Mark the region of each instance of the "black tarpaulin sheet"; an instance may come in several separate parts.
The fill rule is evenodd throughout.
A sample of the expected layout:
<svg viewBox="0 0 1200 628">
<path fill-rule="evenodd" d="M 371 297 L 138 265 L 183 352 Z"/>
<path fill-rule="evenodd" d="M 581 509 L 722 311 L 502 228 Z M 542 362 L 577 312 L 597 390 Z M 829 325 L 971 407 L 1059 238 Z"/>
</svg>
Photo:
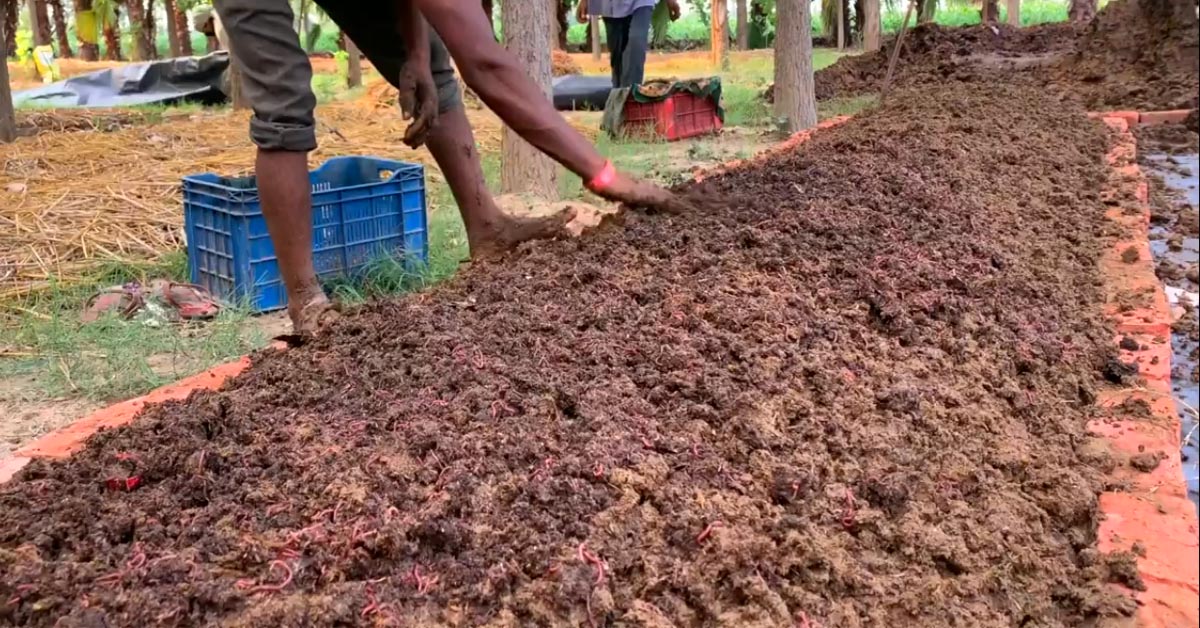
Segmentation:
<svg viewBox="0 0 1200 628">
<path fill-rule="evenodd" d="M 612 88 L 611 78 L 607 76 L 567 75 L 553 79 L 552 86 L 554 104 L 556 109 L 561 111 L 574 110 L 603 110 L 609 94 Z"/>
<path fill-rule="evenodd" d="M 131 64 L 72 77 L 55 83 L 13 94 L 14 104 L 53 107 L 119 107 L 152 104 L 171 104 L 184 101 L 216 104 L 227 100 L 223 87 L 223 76 L 229 64 L 227 52 L 217 52 L 201 57 L 185 57 Z"/>
</svg>

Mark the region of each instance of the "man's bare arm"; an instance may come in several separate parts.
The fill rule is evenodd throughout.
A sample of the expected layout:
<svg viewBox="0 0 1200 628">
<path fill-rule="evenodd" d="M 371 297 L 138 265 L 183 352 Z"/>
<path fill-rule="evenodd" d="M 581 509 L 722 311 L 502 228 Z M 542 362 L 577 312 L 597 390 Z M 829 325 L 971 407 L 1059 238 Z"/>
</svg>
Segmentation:
<svg viewBox="0 0 1200 628">
<path fill-rule="evenodd" d="M 501 119 L 524 139 L 587 181 L 599 174 L 607 162 L 584 137 L 568 125 L 539 86 L 531 79 L 516 59 L 494 40 L 494 31 L 475 0 L 409 0 L 439 34 L 455 61 L 464 80 Z"/>
<path fill-rule="evenodd" d="M 430 45 L 427 25 L 423 16 L 413 0 L 397 0 L 398 31 L 402 36 L 407 48 L 407 54 L 410 60 L 414 58 L 429 63 Z"/>
<path fill-rule="evenodd" d="M 397 79 L 399 94 L 399 104 L 404 118 L 413 120 L 405 130 L 404 143 L 414 148 L 424 143 L 429 133 L 437 122 L 438 113 L 437 90 L 432 77 L 430 63 L 430 43 L 428 29 L 425 20 L 412 0 L 396 0 L 397 28 L 407 47 L 407 58 Z"/>
</svg>

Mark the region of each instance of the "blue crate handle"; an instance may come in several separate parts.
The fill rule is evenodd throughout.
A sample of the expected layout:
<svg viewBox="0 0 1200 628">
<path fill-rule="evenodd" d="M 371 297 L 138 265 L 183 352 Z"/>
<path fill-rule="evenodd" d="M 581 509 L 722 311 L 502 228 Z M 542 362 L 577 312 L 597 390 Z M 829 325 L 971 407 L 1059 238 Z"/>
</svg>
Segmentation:
<svg viewBox="0 0 1200 628">
<path fill-rule="evenodd" d="M 424 166 L 375 157 L 342 156 L 329 159 L 315 170 L 309 172 L 310 184 L 315 188 L 320 185 L 336 183 L 338 189 L 354 189 L 369 185 L 375 185 L 424 177 Z M 212 173 L 184 176 L 185 187 L 189 185 L 224 192 L 230 193 L 243 202 L 255 202 L 259 198 L 256 176 L 225 177 Z M 392 173 L 386 179 L 380 176 L 387 171 Z M 347 186 L 346 180 L 357 182 Z"/>
<path fill-rule="evenodd" d="M 344 156 L 332 158 L 310 173 L 310 180 L 315 184 L 320 180 L 344 181 L 348 180 L 363 181 L 361 184 L 338 187 L 349 188 L 358 187 L 358 185 L 372 185 L 416 178 L 423 176 L 423 166 L 374 157 L 364 157 Z M 383 179 L 381 175 L 386 172 L 391 172 L 390 176 Z"/>
</svg>

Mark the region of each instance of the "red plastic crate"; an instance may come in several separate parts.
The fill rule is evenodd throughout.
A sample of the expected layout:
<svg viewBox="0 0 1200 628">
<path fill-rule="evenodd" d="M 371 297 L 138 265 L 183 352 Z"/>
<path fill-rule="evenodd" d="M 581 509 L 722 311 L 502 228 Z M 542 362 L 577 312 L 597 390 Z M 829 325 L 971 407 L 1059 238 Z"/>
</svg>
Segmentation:
<svg viewBox="0 0 1200 628">
<path fill-rule="evenodd" d="M 710 99 L 699 97 L 687 92 L 678 92 L 661 101 L 649 103 L 641 103 L 629 98 L 624 106 L 621 130 L 622 134 L 634 136 L 655 136 L 671 141 L 707 134 L 715 133 L 721 129 L 723 124 L 717 114 L 717 104 Z"/>
</svg>

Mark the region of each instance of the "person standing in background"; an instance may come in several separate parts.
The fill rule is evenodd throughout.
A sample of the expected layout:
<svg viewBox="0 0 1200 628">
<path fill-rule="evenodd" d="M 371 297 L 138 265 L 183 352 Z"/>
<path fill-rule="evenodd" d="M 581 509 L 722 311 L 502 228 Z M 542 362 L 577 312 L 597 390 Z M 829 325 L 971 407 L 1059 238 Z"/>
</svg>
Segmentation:
<svg viewBox="0 0 1200 628">
<path fill-rule="evenodd" d="M 649 41 L 652 16 L 658 0 L 579 0 L 577 8 L 577 20 L 586 23 L 589 16 L 597 16 L 603 19 L 610 56 L 610 64 L 613 89 L 631 87 L 642 83 Z M 677 20 L 680 15 L 680 8 L 677 0 L 660 0 L 667 3 L 671 21 Z"/>
</svg>

